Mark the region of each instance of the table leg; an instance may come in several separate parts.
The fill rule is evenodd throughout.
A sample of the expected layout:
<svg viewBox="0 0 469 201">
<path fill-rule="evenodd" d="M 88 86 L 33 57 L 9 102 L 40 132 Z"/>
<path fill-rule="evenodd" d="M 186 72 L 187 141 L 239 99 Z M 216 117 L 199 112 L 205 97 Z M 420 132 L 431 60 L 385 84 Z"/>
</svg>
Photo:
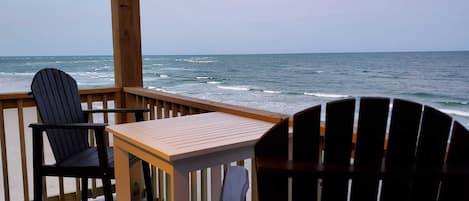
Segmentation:
<svg viewBox="0 0 469 201">
<path fill-rule="evenodd" d="M 131 200 L 130 178 L 129 157 L 129 153 L 121 149 L 117 146 L 114 146 L 114 158 L 115 166 L 116 188 L 116 198 L 119 200 Z"/>
<path fill-rule="evenodd" d="M 212 201 L 215 201 L 219 199 L 222 185 L 221 174 L 221 167 L 220 165 L 216 165 L 216 166 L 211 167 L 211 195 Z"/>
<path fill-rule="evenodd" d="M 172 175 L 170 175 L 171 185 L 172 199 L 169 200 L 171 201 L 189 201 L 189 172 L 179 169 L 176 166 Z"/>
</svg>

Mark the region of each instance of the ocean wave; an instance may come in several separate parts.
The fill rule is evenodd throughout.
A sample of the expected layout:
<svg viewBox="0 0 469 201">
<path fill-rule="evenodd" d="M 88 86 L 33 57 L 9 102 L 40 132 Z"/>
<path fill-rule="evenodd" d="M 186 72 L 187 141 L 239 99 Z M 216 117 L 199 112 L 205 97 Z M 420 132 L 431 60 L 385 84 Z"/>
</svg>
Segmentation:
<svg viewBox="0 0 469 201">
<path fill-rule="evenodd" d="M 200 76 L 196 77 L 196 79 L 215 79 L 212 77 L 203 76 Z"/>
<path fill-rule="evenodd" d="M 313 96 L 327 98 L 346 98 L 351 96 L 338 94 L 333 94 L 319 93 L 315 93 L 305 92 L 303 93 L 304 95 Z"/>
<path fill-rule="evenodd" d="M 178 92 L 166 90 L 165 89 L 152 86 L 147 86 L 146 88 L 156 91 L 164 92 L 167 93 L 171 93 L 175 94 Z"/>
<path fill-rule="evenodd" d="M 169 76 L 164 74 L 160 74 L 159 77 L 162 78 L 168 78 Z"/>
<path fill-rule="evenodd" d="M 453 106 L 468 105 L 469 103 L 468 101 L 439 101 L 441 102 L 436 102 L 443 105 Z"/>
<path fill-rule="evenodd" d="M 213 63 L 218 61 L 212 59 L 209 57 L 192 57 L 194 58 L 181 59 L 177 59 L 175 60 L 181 62 L 196 63 Z"/>
<path fill-rule="evenodd" d="M 282 91 L 268 90 L 261 90 L 265 93 L 276 94 L 280 94 L 281 92 Z"/>
<path fill-rule="evenodd" d="M 209 84 L 219 84 L 222 82 L 216 81 L 209 81 L 205 83 Z"/>
<path fill-rule="evenodd" d="M 163 66 L 163 64 L 150 64 L 153 66 Z"/>
<path fill-rule="evenodd" d="M 459 116 L 465 117 L 469 117 L 469 112 L 457 110 L 445 109 L 440 109 L 440 111 L 441 111 L 448 114 Z"/>
<path fill-rule="evenodd" d="M 32 76 L 36 74 L 34 73 L 26 73 L 10 72 L 0 72 L 0 75 L 11 76 Z"/>
<path fill-rule="evenodd" d="M 217 88 L 230 90 L 243 91 L 249 91 L 250 89 L 250 88 L 243 86 L 217 86 Z"/>
<path fill-rule="evenodd" d="M 114 75 L 109 73 L 103 72 L 69 72 L 68 75 L 69 73 L 72 77 L 76 76 L 79 77 L 96 78 L 109 78 L 114 76 Z"/>
<path fill-rule="evenodd" d="M 426 98 L 441 97 L 437 95 L 432 93 L 422 92 L 416 92 L 414 93 L 401 93 L 404 95 L 409 95 L 419 97 Z"/>
</svg>

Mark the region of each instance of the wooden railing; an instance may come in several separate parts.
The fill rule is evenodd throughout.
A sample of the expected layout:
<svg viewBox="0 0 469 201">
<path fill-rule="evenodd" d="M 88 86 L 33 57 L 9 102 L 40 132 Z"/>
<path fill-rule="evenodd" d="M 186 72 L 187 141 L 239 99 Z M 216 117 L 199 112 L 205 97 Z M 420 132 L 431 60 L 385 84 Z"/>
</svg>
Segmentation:
<svg viewBox="0 0 469 201">
<path fill-rule="evenodd" d="M 31 200 L 32 190 L 32 168 L 31 131 L 27 126 L 31 123 L 39 121 L 35 107 L 35 103 L 32 97 L 26 93 L 9 93 L 0 95 L 0 140 L 2 172 L 0 188 L 4 195 L 0 195 L 0 200 Z M 150 108 L 150 112 L 144 117 L 148 119 L 160 119 L 216 111 L 272 122 L 276 122 L 283 118 L 287 117 L 286 115 L 260 110 L 215 102 L 141 88 L 103 88 L 99 89 L 86 89 L 80 91 L 83 107 L 88 109 L 99 108 L 128 107 L 145 107 Z M 198 200 L 205 201 L 209 199 L 213 191 L 219 191 L 224 167 L 229 164 L 220 164 L 219 168 L 214 168 L 195 171 L 191 173 L 191 200 Z M 75 179 L 53 178 L 48 178 L 43 190 L 50 195 L 43 200 L 80 200 L 80 182 Z M 153 183 L 154 191 L 158 200 L 165 200 L 168 190 L 164 172 L 152 166 Z M 251 171 L 251 180 L 255 185 L 255 170 L 250 158 L 244 161 L 236 161 L 232 163 L 242 166 L 247 166 Z M 95 180 L 91 180 L 90 198 L 101 194 L 99 186 Z M 100 116 L 95 116 L 95 122 L 112 123 L 114 119 L 108 114 Z M 53 157 L 50 150 L 46 150 L 44 155 L 47 163 L 53 162 Z M 252 199 L 256 201 L 256 186 L 251 184 Z M 218 200 L 218 198 L 212 198 L 211 200 Z M 90 143 L 94 143 L 91 137 Z M 91 115 L 90 120 L 94 120 Z"/>
</svg>

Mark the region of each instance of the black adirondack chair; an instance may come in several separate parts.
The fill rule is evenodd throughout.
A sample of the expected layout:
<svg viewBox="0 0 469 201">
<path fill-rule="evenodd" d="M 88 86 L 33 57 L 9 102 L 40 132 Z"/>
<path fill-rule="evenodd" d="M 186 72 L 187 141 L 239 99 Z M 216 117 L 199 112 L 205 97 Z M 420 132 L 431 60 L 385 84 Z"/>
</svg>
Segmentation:
<svg viewBox="0 0 469 201">
<path fill-rule="evenodd" d="M 82 200 L 88 200 L 88 178 L 102 178 L 103 189 L 106 201 L 112 201 L 111 181 L 114 177 L 114 164 L 112 147 L 106 146 L 104 130 L 106 124 L 98 123 L 88 123 L 88 115 L 91 113 L 103 112 L 126 113 L 135 113 L 137 121 L 143 121 L 143 112 L 147 112 L 149 109 L 132 109 L 82 110 L 78 88 L 75 80 L 70 76 L 64 72 L 57 69 L 46 68 L 36 73 L 31 85 L 32 94 L 36 102 L 39 113 L 43 123 L 30 124 L 33 130 L 33 156 L 34 178 L 34 201 L 42 200 L 42 176 L 52 176 L 75 177 L 81 178 L 82 184 Z M 47 134 L 56 163 L 51 165 L 44 164 L 43 155 L 43 131 Z M 148 163 L 143 162 L 143 169 L 146 187 L 147 199 L 153 201 L 153 197 Z M 90 129 L 94 131 L 97 147 L 91 147 L 89 143 L 88 132 Z M 129 160 L 133 162 L 138 160 L 132 155 Z"/>
<path fill-rule="evenodd" d="M 259 201 L 288 200 L 288 177 L 292 179 L 292 200 L 346 201 L 349 196 L 351 201 L 402 201 L 419 200 L 458 201 L 469 200 L 469 131 L 449 116 L 431 107 L 408 101 L 397 99 L 364 97 L 359 100 L 359 104 L 356 136 L 354 132 L 354 123 L 356 99 L 348 99 L 327 103 L 326 108 L 325 134 L 322 138 L 320 125 L 321 105 L 312 107 L 294 115 L 292 144 L 289 144 L 288 121 L 283 121 L 262 137 L 255 147 Z M 292 159 L 288 159 L 288 147 L 292 145 Z"/>
</svg>

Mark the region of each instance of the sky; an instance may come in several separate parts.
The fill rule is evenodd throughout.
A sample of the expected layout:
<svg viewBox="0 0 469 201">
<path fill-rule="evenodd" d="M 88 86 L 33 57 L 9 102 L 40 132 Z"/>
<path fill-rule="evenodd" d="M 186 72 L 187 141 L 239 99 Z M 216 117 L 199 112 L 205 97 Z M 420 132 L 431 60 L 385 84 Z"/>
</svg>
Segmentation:
<svg viewBox="0 0 469 201">
<path fill-rule="evenodd" d="M 144 55 L 192 54 L 236 54 L 281 53 L 350 52 L 425 51 L 438 51 L 469 50 L 469 0 L 463 0 L 189 0 L 141 0 L 141 12 L 142 48 Z M 0 7 L 0 56 L 99 55 L 112 55 L 112 32 L 110 0 L 43 0 L 39 1 L 23 0 L 2 0 Z"/>
</svg>

